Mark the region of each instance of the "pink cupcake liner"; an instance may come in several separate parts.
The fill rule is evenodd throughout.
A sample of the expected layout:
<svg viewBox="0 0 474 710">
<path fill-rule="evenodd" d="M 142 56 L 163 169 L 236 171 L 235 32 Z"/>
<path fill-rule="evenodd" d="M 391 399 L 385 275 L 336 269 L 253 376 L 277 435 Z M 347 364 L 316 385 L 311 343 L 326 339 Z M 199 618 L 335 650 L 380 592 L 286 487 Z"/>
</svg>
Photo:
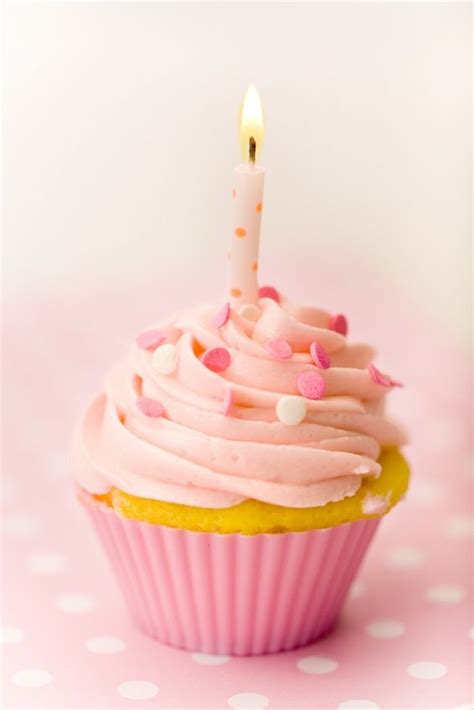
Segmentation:
<svg viewBox="0 0 474 710">
<path fill-rule="evenodd" d="M 250 536 L 192 532 L 127 519 L 89 497 L 81 496 L 113 568 L 134 621 L 144 633 L 166 644 L 193 651 L 242 656 L 289 650 L 309 643 L 328 633 L 335 624 L 351 583 L 379 523 L 379 519 L 363 520 L 324 530 L 278 534 L 262 534 Z"/>
</svg>

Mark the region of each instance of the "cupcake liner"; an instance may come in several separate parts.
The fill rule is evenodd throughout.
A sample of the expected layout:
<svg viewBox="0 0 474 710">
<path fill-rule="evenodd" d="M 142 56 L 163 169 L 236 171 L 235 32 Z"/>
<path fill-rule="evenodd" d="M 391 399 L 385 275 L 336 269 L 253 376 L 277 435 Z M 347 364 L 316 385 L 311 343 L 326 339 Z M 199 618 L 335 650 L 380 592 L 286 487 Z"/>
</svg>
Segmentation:
<svg viewBox="0 0 474 710">
<path fill-rule="evenodd" d="M 379 519 L 362 520 L 325 530 L 249 536 L 194 532 L 145 523 L 124 518 L 107 506 L 89 497 L 81 496 L 110 561 L 134 621 L 145 634 L 174 647 L 213 654 L 244 655 L 263 654 L 296 648 L 322 637 L 334 626 L 350 585 L 379 523 Z"/>
</svg>

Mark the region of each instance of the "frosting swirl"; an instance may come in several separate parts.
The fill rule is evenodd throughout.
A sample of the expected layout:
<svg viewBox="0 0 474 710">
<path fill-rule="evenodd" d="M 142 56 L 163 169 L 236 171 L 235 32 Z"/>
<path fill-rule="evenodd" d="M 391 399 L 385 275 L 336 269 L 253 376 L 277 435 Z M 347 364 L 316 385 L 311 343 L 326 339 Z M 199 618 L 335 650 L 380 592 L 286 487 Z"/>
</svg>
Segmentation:
<svg viewBox="0 0 474 710">
<path fill-rule="evenodd" d="M 231 310 L 222 326 L 218 327 L 215 308 L 205 307 L 182 312 L 159 328 L 166 336 L 166 343 L 176 346 L 176 369 L 170 374 L 161 374 L 153 365 L 154 352 L 133 343 L 129 359 L 113 368 L 106 378 L 105 391 L 94 399 L 78 429 L 75 446 L 76 481 L 90 493 L 101 494 L 115 487 L 140 497 L 205 507 L 229 507 L 249 498 L 284 506 L 303 508 L 323 505 L 355 494 L 365 476 L 378 476 L 381 468 L 377 461 L 382 446 L 403 444 L 403 433 L 383 415 L 386 389 L 374 380 L 368 369 L 375 353 L 369 345 L 348 343 L 345 336 L 329 328 L 331 316 L 325 311 L 263 297 L 258 304 L 262 314 L 256 323 Z M 294 427 L 280 422 L 275 409 L 283 396 L 301 396 L 297 386 L 299 375 L 314 370 L 324 379 L 324 396 L 319 399 L 304 399 L 307 411 L 303 421 Z M 220 372 L 205 366 L 202 355 L 211 348 L 225 348 L 230 355 L 230 365 Z M 330 356 L 331 366 L 327 369 L 317 368 L 310 354 L 310 346 L 315 342 Z M 292 355 L 279 360 L 264 344 L 279 339 L 291 345 Z M 143 396 L 160 404 L 162 416 L 148 416 L 136 403 Z"/>
</svg>

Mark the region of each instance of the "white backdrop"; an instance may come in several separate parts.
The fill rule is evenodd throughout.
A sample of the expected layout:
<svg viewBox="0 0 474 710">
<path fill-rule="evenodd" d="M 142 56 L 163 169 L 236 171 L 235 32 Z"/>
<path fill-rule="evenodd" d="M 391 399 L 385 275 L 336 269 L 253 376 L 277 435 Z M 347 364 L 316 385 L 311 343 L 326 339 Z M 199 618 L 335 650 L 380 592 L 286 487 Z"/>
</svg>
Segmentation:
<svg viewBox="0 0 474 710">
<path fill-rule="evenodd" d="M 454 3 L 183 4 L 8 4 L 4 9 L 4 156 L 6 285 L 10 293 L 65 284 L 75 280 L 85 284 L 147 270 L 158 277 L 180 266 L 180 275 L 201 268 L 209 281 L 224 263 L 229 233 L 231 172 L 238 159 L 237 107 L 248 82 L 257 83 L 268 119 L 263 162 L 267 169 L 262 259 L 281 271 L 308 253 L 317 263 L 354 264 L 364 279 L 382 270 L 406 295 L 439 317 L 441 329 L 466 337 L 469 312 L 470 184 L 470 4 Z"/>
</svg>

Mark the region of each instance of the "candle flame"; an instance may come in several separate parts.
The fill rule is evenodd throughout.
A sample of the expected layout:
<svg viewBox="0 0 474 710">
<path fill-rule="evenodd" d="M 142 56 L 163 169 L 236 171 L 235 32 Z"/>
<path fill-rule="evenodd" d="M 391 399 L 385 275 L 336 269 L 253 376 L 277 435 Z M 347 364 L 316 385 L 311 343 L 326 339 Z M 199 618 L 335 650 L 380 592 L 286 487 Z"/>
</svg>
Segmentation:
<svg viewBox="0 0 474 710">
<path fill-rule="evenodd" d="M 256 158 L 260 155 L 262 147 L 264 134 L 264 129 L 263 112 L 260 97 L 256 88 L 253 84 L 250 84 L 246 92 L 242 105 L 240 120 L 240 140 L 242 157 L 244 161 L 249 161 L 249 142 L 252 137 L 255 141 L 256 145 Z"/>
</svg>

